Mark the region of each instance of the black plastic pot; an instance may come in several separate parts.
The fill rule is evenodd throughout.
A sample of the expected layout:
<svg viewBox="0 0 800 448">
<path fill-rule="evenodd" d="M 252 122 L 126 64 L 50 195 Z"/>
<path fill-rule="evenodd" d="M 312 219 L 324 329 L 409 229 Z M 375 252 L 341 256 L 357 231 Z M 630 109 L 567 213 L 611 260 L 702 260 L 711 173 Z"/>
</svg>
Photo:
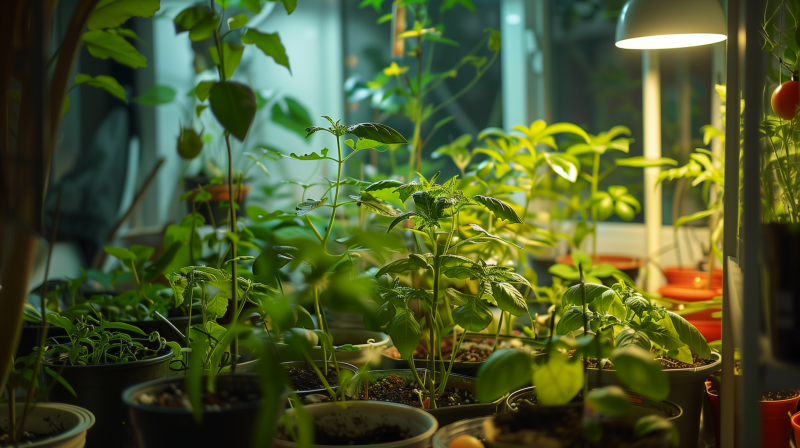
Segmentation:
<svg viewBox="0 0 800 448">
<path fill-rule="evenodd" d="M 683 411 L 682 415 L 673 421 L 680 434 L 680 448 L 696 448 L 700 429 L 700 420 L 705 392 L 705 381 L 708 376 L 721 368 L 721 356 L 715 352 L 711 354 L 715 362 L 699 368 L 687 369 L 669 369 L 663 370 L 668 374 L 670 381 L 670 393 L 667 399 L 681 407 Z M 589 369 L 589 388 L 593 389 L 603 385 L 622 385 L 619 381 L 614 370 L 603 370 L 600 379 L 602 383 L 598 383 L 598 369 Z"/>
<path fill-rule="evenodd" d="M 800 270 L 800 259 L 798 255 L 800 251 L 800 226 L 785 224 L 764 224 L 765 259 L 767 274 L 767 291 L 769 291 L 767 311 L 772 352 L 773 357 L 784 362 L 800 365 L 800 344 L 797 344 L 796 336 L 800 330 L 800 278 L 797 274 Z"/>
<path fill-rule="evenodd" d="M 151 359 L 120 364 L 108 364 L 89 366 L 70 366 L 44 363 L 44 365 L 57 372 L 65 379 L 76 392 L 77 397 L 72 395 L 61 383 L 56 383 L 48 395 L 48 401 L 77 405 L 92 412 L 96 418 L 96 423 L 92 430 L 92 436 L 87 439 L 87 447 L 107 447 L 113 444 L 114 448 L 132 448 L 137 446 L 134 433 L 129 422 L 127 408 L 119 399 L 123 390 L 130 386 L 155 379 L 163 378 L 167 375 L 169 362 L 173 351 L 166 347 L 161 355 Z"/>
<path fill-rule="evenodd" d="M 130 409 L 130 419 L 139 441 L 139 447 L 144 448 L 211 447 L 250 447 L 252 443 L 252 436 L 256 427 L 261 400 L 241 403 L 229 409 L 203 413 L 202 424 L 197 424 L 189 410 L 181 408 L 172 408 L 141 404 L 137 400 L 142 393 L 156 394 L 173 384 L 182 388 L 185 378 L 171 378 L 163 380 L 153 381 L 128 388 L 122 395 L 122 402 Z M 257 375 L 251 374 L 218 375 L 216 383 L 217 390 L 253 392 L 261 396 Z M 280 403 L 287 402 L 284 397 Z"/>
<path fill-rule="evenodd" d="M 160 336 L 171 342 L 176 342 L 183 344 L 184 342 L 169 324 L 161 319 L 156 317 L 154 320 L 129 322 L 143 331 L 148 335 L 154 331 L 158 332 Z M 169 322 L 177 328 L 181 333 L 185 335 L 189 320 L 189 316 L 179 316 L 175 317 L 168 317 Z M 192 314 L 192 324 L 202 324 L 202 316 L 199 311 Z"/>
<path fill-rule="evenodd" d="M 314 394 L 321 394 L 327 396 L 329 392 L 324 388 L 320 389 L 296 391 L 293 392 L 301 398 Z M 310 369 L 309 365 L 304 361 L 290 361 L 281 363 L 287 370 L 291 367 L 306 369 Z M 341 372 L 342 369 L 351 371 L 354 375 L 358 374 L 358 369 L 356 366 L 342 362 L 337 362 L 338 365 Z M 322 373 L 323 362 L 318 360 L 315 363 Z M 338 385 L 334 384 L 329 384 L 334 392 L 338 390 Z M 330 369 L 334 368 L 332 362 L 328 362 L 328 368 Z"/>
<path fill-rule="evenodd" d="M 498 412 L 498 408 L 502 406 L 505 396 L 493 402 L 444 407 L 424 410 L 436 418 L 440 425 L 445 425 L 463 419 L 492 415 Z M 448 378 L 448 384 L 460 389 L 470 390 L 474 395 L 477 378 L 452 373 Z M 407 381 L 413 381 L 413 376 L 410 369 L 389 370 L 370 371 L 369 376 L 374 379 L 381 379 L 393 374 Z M 351 382 L 348 391 L 348 395 L 359 399 L 363 396 L 364 382 Z M 418 368 L 417 372 L 422 380 L 429 374 L 429 370 Z"/>
</svg>

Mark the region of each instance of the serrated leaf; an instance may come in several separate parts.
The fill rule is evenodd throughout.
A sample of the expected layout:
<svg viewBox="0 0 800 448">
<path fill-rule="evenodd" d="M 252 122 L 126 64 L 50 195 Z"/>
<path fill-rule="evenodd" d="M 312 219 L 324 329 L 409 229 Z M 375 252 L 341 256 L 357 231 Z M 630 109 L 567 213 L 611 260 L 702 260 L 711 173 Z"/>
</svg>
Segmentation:
<svg viewBox="0 0 800 448">
<path fill-rule="evenodd" d="M 209 298 L 206 307 L 206 312 L 208 313 L 209 319 L 216 319 L 220 318 L 224 315 L 227 310 L 228 302 L 228 298 L 223 294 L 219 293 Z"/>
<path fill-rule="evenodd" d="M 296 205 L 295 210 L 295 216 L 301 217 L 307 214 L 311 211 L 322 206 L 327 200 L 327 196 L 320 199 L 322 200 L 307 199 L 303 202 Z"/>
<path fill-rule="evenodd" d="M 394 180 L 382 180 L 373 183 L 366 187 L 364 191 L 369 191 L 367 192 L 389 189 L 395 189 L 404 184 L 400 181 Z"/>
<path fill-rule="evenodd" d="M 351 125 L 346 128 L 346 133 L 355 135 L 361 138 L 365 138 L 386 144 L 397 144 L 408 143 L 408 141 L 397 131 L 390 127 L 380 123 L 358 123 L 360 124 Z"/>
<path fill-rule="evenodd" d="M 389 217 L 397 217 L 403 214 L 401 210 L 382 200 L 373 196 L 369 193 L 363 190 L 359 196 L 351 196 L 352 199 L 358 201 L 358 205 L 363 207 L 373 213 Z"/>
<path fill-rule="evenodd" d="M 617 348 L 612 355 L 612 360 L 614 364 L 617 376 L 625 387 L 658 402 L 664 400 L 669 396 L 670 388 L 669 376 L 664 372 L 660 363 L 652 358 L 651 353 L 633 344 L 623 348 Z"/>
<path fill-rule="evenodd" d="M 462 306 L 457 307 L 452 314 L 453 319 L 456 324 L 468 331 L 477 332 L 484 330 L 493 321 L 493 316 L 491 311 L 483 300 L 475 299 Z"/>
<path fill-rule="evenodd" d="M 498 199 L 481 195 L 477 195 L 473 197 L 473 199 L 486 207 L 495 214 L 496 218 L 507 220 L 510 224 L 522 223 L 521 219 L 515 211 L 506 203 Z"/>
<path fill-rule="evenodd" d="M 571 307 L 564 313 L 556 325 L 556 332 L 560 335 L 565 335 L 571 332 L 582 328 L 584 324 L 584 314 L 581 308 L 575 307 Z"/>
</svg>

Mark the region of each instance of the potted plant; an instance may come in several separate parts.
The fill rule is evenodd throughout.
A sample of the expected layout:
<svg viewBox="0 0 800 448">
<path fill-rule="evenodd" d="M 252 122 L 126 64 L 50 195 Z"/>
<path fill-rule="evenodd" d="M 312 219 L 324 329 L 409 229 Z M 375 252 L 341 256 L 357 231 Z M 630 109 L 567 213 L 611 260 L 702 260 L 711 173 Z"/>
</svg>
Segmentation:
<svg viewBox="0 0 800 448">
<path fill-rule="evenodd" d="M 135 438 L 126 409 L 117 399 L 125 388 L 135 384 L 166 377 L 171 358 L 181 350 L 175 342 L 169 343 L 155 333 L 148 335 L 134 326 L 119 322 L 108 322 L 100 314 L 97 319 L 91 316 L 78 317 L 72 321 L 62 316 L 50 312 L 46 317 L 51 324 L 66 331 L 66 336 L 50 338 L 42 354 L 44 368 L 57 372 L 69 384 L 57 383 L 48 393 L 49 400 L 76 405 L 88 409 L 98 418 L 89 445 L 99 446 L 112 439 L 121 446 L 136 446 Z M 133 339 L 128 334 L 115 330 L 125 330 L 146 337 L 141 339 Z"/>
</svg>

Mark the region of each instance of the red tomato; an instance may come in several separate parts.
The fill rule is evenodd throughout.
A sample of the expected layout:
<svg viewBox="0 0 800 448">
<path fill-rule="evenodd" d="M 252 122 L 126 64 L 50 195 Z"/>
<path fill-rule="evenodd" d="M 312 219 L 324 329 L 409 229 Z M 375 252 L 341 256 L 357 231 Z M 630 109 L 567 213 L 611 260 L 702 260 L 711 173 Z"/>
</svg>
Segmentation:
<svg viewBox="0 0 800 448">
<path fill-rule="evenodd" d="M 771 100 L 772 107 L 776 115 L 781 118 L 787 120 L 793 119 L 800 104 L 800 82 L 796 80 L 786 81 L 774 91 Z"/>
</svg>

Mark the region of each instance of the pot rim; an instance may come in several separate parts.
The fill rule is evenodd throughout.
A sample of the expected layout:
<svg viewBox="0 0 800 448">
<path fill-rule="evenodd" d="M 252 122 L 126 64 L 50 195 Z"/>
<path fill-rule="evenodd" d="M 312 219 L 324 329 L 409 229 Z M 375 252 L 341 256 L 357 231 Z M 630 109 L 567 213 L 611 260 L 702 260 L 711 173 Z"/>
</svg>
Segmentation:
<svg viewBox="0 0 800 448">
<path fill-rule="evenodd" d="M 712 350 L 711 354 L 712 358 L 714 362 L 703 366 L 691 368 L 663 369 L 664 372 L 678 374 L 678 372 L 686 372 L 686 374 L 704 373 L 706 371 L 712 369 L 718 369 L 722 361 L 721 356 L 718 352 Z M 600 371 L 596 368 L 589 367 L 587 370 L 597 372 Z M 615 372 L 615 369 L 611 369 L 609 370 L 603 370 L 603 372 Z M 716 355 L 716 359 L 713 359 L 715 357 Z"/>
<path fill-rule="evenodd" d="M 96 423 L 96 419 L 93 413 L 86 409 L 75 405 L 53 402 L 41 402 L 30 408 L 29 413 L 36 408 L 41 409 L 48 409 L 55 413 L 60 412 L 70 413 L 78 416 L 80 421 L 76 425 L 60 434 L 36 441 L 27 446 L 34 447 L 41 446 L 45 446 L 74 438 L 79 435 L 88 431 Z M 24 403 L 17 403 L 16 408 L 24 408 Z M 7 413 L 7 407 L 3 407 L 3 412 Z"/>
<path fill-rule="evenodd" d="M 409 406 L 397 403 L 377 401 L 362 401 L 355 400 L 347 402 L 346 409 L 349 409 L 362 407 L 366 408 L 377 407 L 394 407 L 394 410 L 389 410 L 389 413 L 395 414 L 399 412 L 404 412 L 416 414 L 420 417 L 425 419 L 429 424 L 428 428 L 422 434 L 406 439 L 400 441 L 376 445 L 382 447 L 390 448 L 404 446 L 420 442 L 427 439 L 431 439 L 439 427 L 438 422 L 434 416 L 423 410 Z M 305 406 L 306 411 L 311 408 L 332 407 L 341 409 L 341 403 L 319 403 Z M 314 445 L 320 448 L 337 448 L 343 445 Z M 295 442 L 283 440 L 279 441 L 289 446 L 297 446 Z M 286 414 L 291 417 L 294 413 L 294 409 L 287 409 Z"/>
<path fill-rule="evenodd" d="M 779 405 L 786 404 L 792 401 L 800 401 L 800 394 L 796 397 L 782 400 L 759 400 L 759 403 L 764 404 L 773 405 Z M 711 384 L 708 380 L 705 384 L 706 393 L 711 396 L 718 397 L 720 395 L 712 393 L 709 389 Z M 791 417 L 793 419 L 799 415 L 800 415 L 800 412 L 798 412 Z M 800 390 L 794 389 L 789 390 L 795 390 L 800 392 Z M 800 419 L 798 419 L 799 424 L 800 423 Z M 741 376 L 740 374 L 736 376 Z"/>
<path fill-rule="evenodd" d="M 179 383 L 184 381 L 186 377 L 167 377 L 153 380 L 137 384 L 129 387 L 124 390 L 122 394 L 122 400 L 125 405 L 132 409 L 146 412 L 167 414 L 174 415 L 192 415 L 192 411 L 182 408 L 175 408 L 138 403 L 133 398 L 138 395 L 145 389 L 159 385 L 166 385 L 172 383 Z M 222 413 L 250 409 L 258 409 L 261 405 L 261 398 L 250 402 L 239 403 L 227 409 L 212 412 L 216 413 Z M 228 380 L 235 377 L 239 381 L 243 380 L 258 383 L 259 379 L 258 375 L 253 373 L 235 373 L 229 374 L 218 375 L 217 380 L 223 379 Z"/>
<path fill-rule="evenodd" d="M 646 264 L 646 259 L 639 256 L 608 253 L 603 253 L 590 256 L 593 262 L 604 262 L 614 265 L 613 260 L 624 264 L 623 268 L 615 266 L 618 270 L 638 269 Z M 560 256 L 556 258 L 556 263 L 563 263 L 573 265 L 574 261 L 569 253 Z"/>
<path fill-rule="evenodd" d="M 87 365 L 54 364 L 44 360 L 42 361 L 42 365 L 59 369 L 74 369 L 87 370 L 91 369 L 104 370 L 124 370 L 128 368 L 133 368 L 156 364 L 163 362 L 166 360 L 169 361 L 173 355 L 172 347 L 166 346 L 161 350 L 169 350 L 165 354 L 146 359 L 123 363 Z"/>
<path fill-rule="evenodd" d="M 286 361 L 279 364 L 285 368 L 297 366 L 307 366 L 307 361 Z M 305 394 L 324 393 L 328 393 L 324 387 L 319 389 L 296 390 L 292 392 Z M 337 361 L 339 366 L 351 371 L 356 375 L 359 373 L 359 369 L 353 365 L 345 362 Z M 314 360 L 314 362 L 318 367 L 324 362 L 321 360 Z M 338 390 L 339 384 L 330 386 L 332 390 Z M 329 361 L 327 362 L 333 363 L 333 361 Z"/>
<path fill-rule="evenodd" d="M 523 344 L 540 344 L 545 346 L 532 338 L 509 335 L 498 335 L 496 339 L 503 340 L 514 339 L 521 340 Z M 453 366 L 479 366 L 486 362 L 485 361 L 454 361 Z M 465 339 L 472 337 L 480 337 L 485 339 L 489 337 L 495 337 L 484 333 L 467 332 Z M 394 361 L 404 362 L 405 360 L 396 358 L 386 355 L 385 350 L 381 352 L 381 356 Z M 544 353 L 536 353 L 535 350 L 544 350 L 545 347 L 540 348 L 534 347 L 529 347 L 531 350 L 531 356 L 536 356 Z M 421 358 L 415 358 L 414 361 L 427 361 L 427 359 Z M 450 361 L 446 359 L 442 361 L 448 365 Z M 395 369 L 387 369 L 390 370 L 397 370 Z"/>
</svg>

